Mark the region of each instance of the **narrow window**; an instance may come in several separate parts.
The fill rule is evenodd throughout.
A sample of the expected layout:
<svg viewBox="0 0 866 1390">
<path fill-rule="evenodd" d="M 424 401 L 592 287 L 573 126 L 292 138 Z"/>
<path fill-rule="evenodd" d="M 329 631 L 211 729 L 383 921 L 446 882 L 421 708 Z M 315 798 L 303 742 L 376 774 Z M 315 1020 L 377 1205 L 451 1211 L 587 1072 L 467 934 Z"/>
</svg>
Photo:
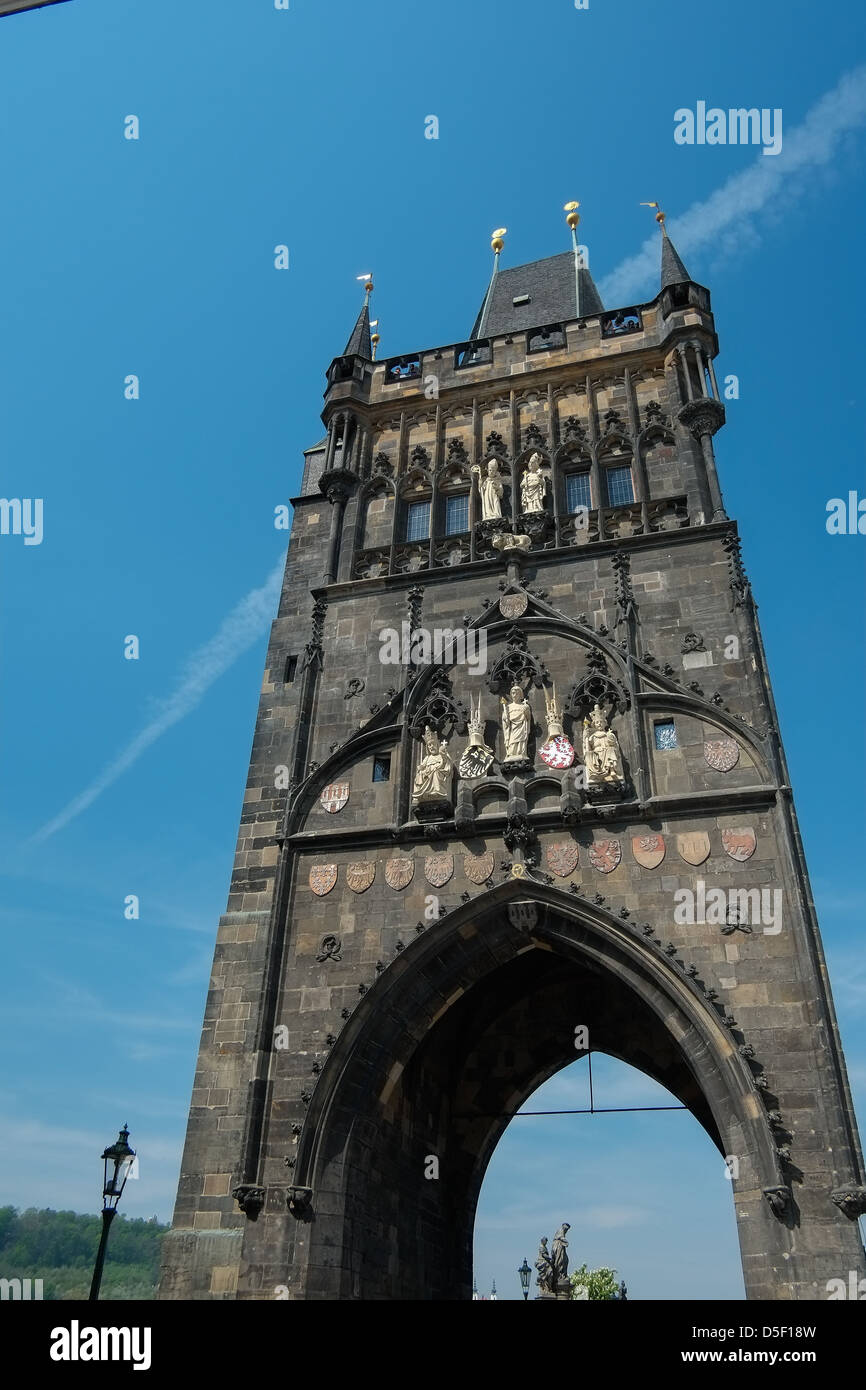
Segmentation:
<svg viewBox="0 0 866 1390">
<path fill-rule="evenodd" d="M 379 755 L 374 758 L 372 782 L 386 782 L 390 780 L 390 767 L 391 759 L 390 755 Z"/>
<path fill-rule="evenodd" d="M 589 510 L 591 506 L 591 497 L 590 476 L 587 471 L 570 473 L 566 477 L 566 489 L 567 509 L 569 513 L 573 513 L 582 508 Z"/>
<path fill-rule="evenodd" d="M 407 516 L 406 535 L 406 541 L 417 541 L 429 538 L 430 530 L 430 501 L 411 503 L 408 508 Z"/>
<path fill-rule="evenodd" d="M 607 468 L 607 481 L 608 503 L 611 507 L 634 502 L 634 490 L 631 469 L 628 465 Z"/>
<path fill-rule="evenodd" d="M 299 657 L 296 655 L 287 656 L 284 678 L 284 682 L 287 684 L 293 683 L 295 679 Z"/>
<path fill-rule="evenodd" d="M 469 528 L 469 497 L 468 493 L 447 497 L 445 505 L 445 535 L 449 536 L 466 532 Z"/>
<path fill-rule="evenodd" d="M 654 724 L 654 738 L 656 750 L 663 751 L 675 749 L 678 747 L 675 724 L 673 720 L 668 721 L 659 721 Z"/>
</svg>

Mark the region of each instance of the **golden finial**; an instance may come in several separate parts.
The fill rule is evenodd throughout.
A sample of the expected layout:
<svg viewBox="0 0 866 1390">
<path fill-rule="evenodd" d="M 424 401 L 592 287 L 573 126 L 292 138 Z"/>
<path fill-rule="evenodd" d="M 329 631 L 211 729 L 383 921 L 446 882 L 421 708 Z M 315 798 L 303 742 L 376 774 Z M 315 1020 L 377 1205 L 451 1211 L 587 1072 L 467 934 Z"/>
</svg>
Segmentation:
<svg viewBox="0 0 866 1390">
<path fill-rule="evenodd" d="M 372 360 L 376 361 L 376 353 L 378 345 L 380 341 L 380 336 L 377 331 L 373 331 L 371 335 L 372 353 Z M 379 322 L 378 319 L 370 322 L 370 327 L 372 330 L 376 330 Z"/>
<path fill-rule="evenodd" d="M 494 230 L 492 234 L 491 244 L 491 248 L 497 256 L 503 248 L 504 244 L 504 238 L 507 233 L 507 228 L 503 227 Z"/>
<path fill-rule="evenodd" d="M 656 209 L 655 219 L 659 225 L 663 233 L 665 232 L 665 224 L 666 214 L 662 211 L 658 202 L 652 202 L 641 202 L 640 206 L 647 206 Z"/>
<path fill-rule="evenodd" d="M 356 277 L 357 280 L 365 282 L 364 286 L 366 298 L 365 302 L 369 303 L 370 296 L 374 288 L 372 272 L 367 272 Z"/>
<path fill-rule="evenodd" d="M 580 220 L 577 210 L 581 204 L 577 201 L 572 201 L 565 204 L 563 209 L 568 214 L 566 220 L 568 225 L 574 233 Z"/>
</svg>

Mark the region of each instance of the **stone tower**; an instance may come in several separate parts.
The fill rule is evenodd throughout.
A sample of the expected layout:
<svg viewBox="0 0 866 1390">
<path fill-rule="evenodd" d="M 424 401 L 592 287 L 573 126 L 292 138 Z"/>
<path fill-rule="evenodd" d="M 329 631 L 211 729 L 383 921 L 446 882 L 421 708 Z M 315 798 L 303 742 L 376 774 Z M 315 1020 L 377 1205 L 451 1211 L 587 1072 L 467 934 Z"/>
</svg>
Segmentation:
<svg viewBox="0 0 866 1390">
<path fill-rule="evenodd" d="M 510 1117 L 539 1084 L 576 1058 L 575 1041 L 633 1064 L 667 1087 L 703 1125 L 729 1163 L 748 1297 L 767 1299 L 827 1298 L 827 1280 L 865 1272 L 857 1216 L 866 1209 L 863 1162 L 751 587 L 718 483 L 712 438 L 726 419 L 712 364 L 718 349 L 708 291 L 690 279 L 662 224 L 661 289 L 649 303 L 606 311 L 578 249 L 511 269 L 495 269 L 469 340 L 376 362 L 366 301 L 344 352 L 328 368 L 323 440 L 307 452 L 278 614 L 272 630 L 227 911 L 220 921 L 173 1228 L 166 1241 L 161 1298 L 470 1299 L 473 1215 L 486 1165 Z"/>
</svg>

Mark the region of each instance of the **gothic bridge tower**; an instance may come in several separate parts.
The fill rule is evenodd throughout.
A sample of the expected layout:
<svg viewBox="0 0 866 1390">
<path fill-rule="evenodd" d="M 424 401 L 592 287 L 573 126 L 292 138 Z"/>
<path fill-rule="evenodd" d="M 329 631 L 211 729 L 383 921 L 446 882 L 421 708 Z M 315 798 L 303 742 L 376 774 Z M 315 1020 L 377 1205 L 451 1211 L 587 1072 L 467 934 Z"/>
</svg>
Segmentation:
<svg viewBox="0 0 866 1390">
<path fill-rule="evenodd" d="M 227 911 L 220 921 L 173 1228 L 166 1241 L 161 1298 L 470 1299 L 473 1214 L 487 1163 L 510 1117 L 541 1082 L 575 1059 L 575 1026 L 587 1026 L 589 1046 L 640 1067 L 688 1107 L 729 1161 L 748 1297 L 764 1299 L 825 1298 L 827 1280 L 865 1272 L 857 1217 L 866 1207 L 862 1156 L 752 593 L 718 483 L 712 438 L 726 418 L 712 365 L 718 346 L 708 291 L 692 281 L 662 227 L 662 284 L 649 303 L 605 311 L 589 273 L 572 251 L 511 269 L 495 270 L 469 340 L 376 362 L 366 302 L 344 353 L 328 368 L 324 441 L 307 451 L 278 614 L 272 630 Z"/>
</svg>

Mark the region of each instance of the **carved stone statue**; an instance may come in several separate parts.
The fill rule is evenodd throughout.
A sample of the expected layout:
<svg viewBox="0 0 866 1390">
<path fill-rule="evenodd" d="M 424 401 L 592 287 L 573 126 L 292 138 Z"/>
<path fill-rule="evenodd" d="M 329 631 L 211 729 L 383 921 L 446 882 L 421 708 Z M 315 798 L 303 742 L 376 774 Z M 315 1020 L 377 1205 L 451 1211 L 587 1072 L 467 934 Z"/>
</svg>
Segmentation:
<svg viewBox="0 0 866 1390">
<path fill-rule="evenodd" d="M 619 783 L 624 780 L 620 748 L 616 735 L 608 726 L 607 718 L 600 706 L 596 704 L 589 719 L 583 720 L 583 755 L 586 771 L 587 785 Z"/>
<path fill-rule="evenodd" d="M 484 742 L 484 723 L 481 713 L 481 698 L 479 694 L 476 708 L 470 698 L 469 743 L 459 762 L 459 776 L 465 780 L 471 780 L 485 775 L 493 761 L 494 753 Z"/>
<path fill-rule="evenodd" d="M 486 468 L 486 474 L 482 474 L 482 470 L 478 464 L 472 466 L 471 473 L 475 476 L 481 500 L 482 512 L 482 520 L 502 519 L 501 500 L 504 489 L 498 463 L 494 457 L 487 461 Z"/>
<path fill-rule="evenodd" d="M 431 802 L 450 802 L 451 798 L 453 774 L 453 763 L 447 751 L 447 741 L 440 741 L 434 730 L 429 725 L 425 728 L 423 741 L 427 752 L 419 763 L 416 771 L 413 788 L 412 802 L 413 806 Z"/>
<path fill-rule="evenodd" d="M 510 689 L 510 698 L 508 702 L 503 698 L 500 699 L 502 727 L 505 749 L 505 756 L 502 762 L 524 762 L 527 757 L 527 749 L 532 719 L 531 710 L 521 687 L 516 685 Z"/>
<path fill-rule="evenodd" d="M 548 1238 L 542 1237 L 540 1243 L 536 1265 L 538 1287 L 542 1293 L 552 1293 L 554 1277 L 551 1257 L 548 1248 Z"/>
<path fill-rule="evenodd" d="M 530 457 L 521 484 L 521 504 L 523 513 L 544 513 L 544 502 L 548 480 L 547 472 L 542 471 L 542 460 L 540 454 L 534 452 Z"/>
<path fill-rule="evenodd" d="M 566 1284 L 568 1279 L 568 1258 L 567 1253 L 568 1245 L 566 1234 L 570 1228 L 569 1223 L 565 1222 L 560 1226 L 553 1239 L 551 1255 L 551 1263 L 553 1271 L 553 1279 L 554 1287 Z"/>
</svg>

